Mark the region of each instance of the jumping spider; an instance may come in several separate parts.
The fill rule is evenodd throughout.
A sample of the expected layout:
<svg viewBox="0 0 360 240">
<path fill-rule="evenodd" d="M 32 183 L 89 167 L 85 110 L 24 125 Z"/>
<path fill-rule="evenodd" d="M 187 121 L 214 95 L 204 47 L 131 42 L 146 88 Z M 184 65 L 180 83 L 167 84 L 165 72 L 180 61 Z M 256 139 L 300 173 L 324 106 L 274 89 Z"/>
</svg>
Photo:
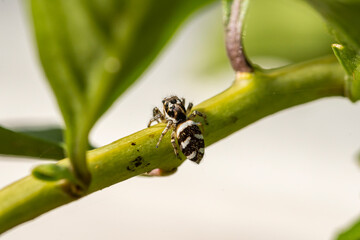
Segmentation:
<svg viewBox="0 0 360 240">
<path fill-rule="evenodd" d="M 194 122 L 193 120 L 197 115 L 203 118 L 207 125 L 206 114 L 196 111 L 191 112 L 193 105 L 191 102 L 185 110 L 185 98 L 180 99 L 176 96 L 172 96 L 163 99 L 163 114 L 156 106 L 153 110 L 153 118 L 149 121 L 148 128 L 154 121 L 167 123 L 167 124 L 160 137 L 156 146 L 158 147 L 163 137 L 171 127 L 172 131 L 171 138 L 171 142 L 174 149 L 175 155 L 179 158 L 178 148 L 175 142 L 177 140 L 182 153 L 190 160 L 198 163 L 202 160 L 204 153 L 204 146 L 205 148 L 204 139 L 200 128 L 202 125 L 198 122 Z"/>
</svg>

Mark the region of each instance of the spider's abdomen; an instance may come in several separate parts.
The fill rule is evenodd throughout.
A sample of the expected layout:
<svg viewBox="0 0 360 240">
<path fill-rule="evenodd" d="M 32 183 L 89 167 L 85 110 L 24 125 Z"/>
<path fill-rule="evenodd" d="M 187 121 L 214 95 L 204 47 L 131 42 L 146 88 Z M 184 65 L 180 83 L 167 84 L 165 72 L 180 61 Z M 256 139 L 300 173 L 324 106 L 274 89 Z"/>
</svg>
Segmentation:
<svg viewBox="0 0 360 240">
<path fill-rule="evenodd" d="M 187 158 L 188 159 L 197 163 L 201 163 L 200 162 L 203 157 L 205 144 L 204 146 L 204 141 L 202 133 L 199 127 L 199 123 L 197 123 L 191 120 L 187 120 L 176 127 L 176 134 L 179 145 L 182 152 Z"/>
</svg>

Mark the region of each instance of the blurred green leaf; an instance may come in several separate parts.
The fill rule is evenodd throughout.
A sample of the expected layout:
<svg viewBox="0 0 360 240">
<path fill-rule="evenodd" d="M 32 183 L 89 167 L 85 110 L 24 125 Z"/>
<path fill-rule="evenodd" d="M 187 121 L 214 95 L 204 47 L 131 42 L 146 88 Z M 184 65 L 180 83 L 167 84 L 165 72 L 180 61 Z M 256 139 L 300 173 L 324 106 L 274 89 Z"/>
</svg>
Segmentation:
<svg viewBox="0 0 360 240">
<path fill-rule="evenodd" d="M 20 132 L 29 136 L 36 138 L 42 139 L 46 141 L 56 143 L 63 146 L 64 142 L 63 133 L 64 133 L 62 128 L 54 126 L 43 127 L 30 127 L 26 126 L 28 127 L 17 127 L 13 129 L 17 132 Z"/>
<path fill-rule="evenodd" d="M 87 125 L 92 125 L 110 106 L 141 74 L 152 61 L 161 49 L 170 38 L 183 20 L 192 12 L 202 6 L 215 0 L 200 0 L 196 1 L 188 0 L 94 0 L 90 1 L 84 0 L 63 1 L 59 0 L 31 0 L 35 31 L 41 60 L 48 79 L 56 95 L 66 122 L 73 122 L 77 115 L 82 114 L 87 115 Z"/>
<path fill-rule="evenodd" d="M 337 240 L 359 240 L 360 238 L 360 221 L 357 221 L 354 225 L 347 230 L 343 231 L 337 238 Z"/>
<path fill-rule="evenodd" d="M 85 181 L 90 182 L 90 176 L 87 170 L 85 152 L 87 148 L 87 141 L 90 130 L 97 120 L 130 85 L 135 82 L 153 60 L 181 23 L 190 13 L 215 0 L 171 0 L 73 0 L 69 1 L 59 0 L 30 0 L 35 32 L 40 58 L 48 79 L 55 94 L 66 124 L 66 140 L 68 153 L 76 174 Z"/>
<path fill-rule="evenodd" d="M 47 127 L 22 127 L 13 129 L 17 132 L 20 132 L 33 137 L 43 139 L 43 140 L 56 143 L 60 145 L 64 145 L 65 144 L 64 137 L 64 129 L 55 126 L 51 127 Z M 89 142 L 88 150 L 95 149 L 96 147 L 90 143 Z"/>
<path fill-rule="evenodd" d="M 0 154 L 4 155 L 8 155 L 23 156 L 40 158 L 47 159 L 61 159 L 65 157 L 64 150 L 60 141 L 62 133 L 60 129 L 52 129 L 32 130 L 28 130 L 21 132 L 17 132 L 13 131 L 0 127 Z"/>
<path fill-rule="evenodd" d="M 334 44 L 332 45 L 334 53 L 345 70 L 347 74 L 346 83 L 346 92 L 349 98 L 353 101 L 360 100 L 360 31 L 359 27 L 360 23 L 360 0 L 305 0 L 311 5 L 321 14 L 327 23 L 332 34 L 338 42 L 340 44 Z M 350 228 L 339 235 L 337 239 L 340 240 L 360 240 L 360 221 L 358 221 Z"/>
<path fill-rule="evenodd" d="M 312 6 L 321 14 L 328 24 L 330 28 L 332 33 L 340 43 L 348 45 L 353 49 L 358 51 L 360 48 L 360 31 L 359 27 L 360 21 L 360 0 L 305 0 Z"/>
<path fill-rule="evenodd" d="M 349 47 L 338 44 L 333 44 L 333 50 L 338 60 L 345 70 L 347 74 L 346 80 L 345 91 L 346 95 L 354 102 L 360 99 L 360 55 L 355 51 Z"/>
<path fill-rule="evenodd" d="M 321 19 L 305 2 L 294 0 L 258 0 L 256 1 L 251 1 L 249 5 L 248 15 L 246 21 L 245 35 L 244 42 L 246 51 L 250 57 L 255 56 L 267 56 L 284 59 L 293 62 L 299 62 L 322 56 L 331 53 L 331 38 L 327 32 Z"/>
<path fill-rule="evenodd" d="M 57 181 L 62 179 L 66 179 L 70 181 L 70 182 L 74 182 L 76 181 L 74 178 L 72 173 L 68 167 L 56 164 L 44 164 L 36 167 L 32 170 L 32 174 L 37 178 L 41 180 L 48 181 Z"/>
<path fill-rule="evenodd" d="M 340 63 L 343 66 L 347 73 L 347 81 L 346 92 L 349 98 L 353 101 L 360 100 L 360 31 L 359 27 L 360 23 L 360 0 L 305 0 L 311 5 L 321 14 L 327 23 L 332 34 L 338 42 L 340 44 L 334 44 L 333 47 L 334 52 Z"/>
<path fill-rule="evenodd" d="M 332 37 L 328 32 L 322 19 L 309 5 L 302 1 L 292 0 L 255 0 L 249 2 L 249 7 L 245 21 L 244 48 L 247 56 L 255 63 L 267 67 L 274 64 L 278 66 L 279 63 L 286 64 L 304 61 L 326 55 L 331 54 Z M 193 52 L 203 52 L 206 54 L 193 54 L 188 64 L 188 68 L 198 74 L 207 75 L 203 80 L 208 81 L 209 77 L 221 71 L 231 71 L 224 44 L 224 29 L 221 20 L 222 14 L 226 16 L 226 12 L 222 13 L 219 2 L 218 6 L 202 17 L 201 22 L 202 26 L 200 31 L 196 33 L 196 40 L 193 44 L 189 44 L 188 48 Z"/>
<path fill-rule="evenodd" d="M 348 75 L 352 75 L 356 69 L 360 62 L 359 56 L 358 56 L 356 52 L 340 44 L 333 44 L 332 46 L 334 53 L 341 64 Z"/>
</svg>

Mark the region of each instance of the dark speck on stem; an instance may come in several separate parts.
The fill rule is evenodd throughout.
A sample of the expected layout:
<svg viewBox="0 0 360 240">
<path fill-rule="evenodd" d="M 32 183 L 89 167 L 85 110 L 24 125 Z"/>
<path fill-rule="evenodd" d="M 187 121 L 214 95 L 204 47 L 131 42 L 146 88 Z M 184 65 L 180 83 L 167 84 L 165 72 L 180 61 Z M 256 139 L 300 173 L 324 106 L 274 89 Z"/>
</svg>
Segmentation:
<svg viewBox="0 0 360 240">
<path fill-rule="evenodd" d="M 132 171 L 132 172 L 136 170 L 136 168 L 140 167 L 144 162 L 144 158 L 141 156 L 136 157 L 134 160 L 133 159 L 130 163 L 128 167 L 127 165 L 127 170 Z"/>
</svg>

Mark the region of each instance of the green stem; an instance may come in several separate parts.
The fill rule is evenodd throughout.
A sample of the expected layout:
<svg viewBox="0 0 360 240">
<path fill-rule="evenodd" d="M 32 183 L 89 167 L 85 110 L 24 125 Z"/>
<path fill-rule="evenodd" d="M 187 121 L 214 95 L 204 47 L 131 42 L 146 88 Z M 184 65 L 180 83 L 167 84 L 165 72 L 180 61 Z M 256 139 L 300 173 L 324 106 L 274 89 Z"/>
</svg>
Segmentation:
<svg viewBox="0 0 360 240">
<path fill-rule="evenodd" d="M 326 58 L 302 64 L 269 71 L 257 71 L 240 75 L 231 87 L 218 95 L 198 105 L 196 109 L 207 114 L 209 123 L 204 130 L 205 141 L 208 146 L 220 140 L 246 126 L 264 117 L 290 107 L 325 97 L 344 95 L 344 73 L 335 58 Z M 183 163 L 175 157 L 170 142 L 170 134 L 167 134 L 159 148 L 154 147 L 165 124 L 159 124 L 149 128 L 145 129 L 100 148 L 87 152 L 88 166 L 92 176 L 92 181 L 86 195 L 156 168 L 173 169 Z M 19 224 L 34 218 L 52 209 L 77 199 L 67 192 L 68 183 L 64 180 L 56 182 L 42 181 L 30 175 L 8 186 L 0 191 L 0 232 L 3 232 Z M 69 159 L 64 159 L 57 163 L 65 166 L 70 166 Z"/>
<path fill-rule="evenodd" d="M 253 68 L 248 61 L 244 52 L 242 39 L 243 35 L 243 26 L 245 15 L 247 12 L 248 0 L 223 0 L 224 11 L 225 35 L 225 39 L 227 54 L 234 71 L 239 72 L 252 72 Z"/>
<path fill-rule="evenodd" d="M 69 189 L 72 194 L 76 196 L 80 196 L 84 194 L 90 184 L 91 180 L 91 174 L 89 170 L 87 165 L 86 152 L 89 146 L 88 139 L 89 129 L 92 128 L 85 123 L 89 123 L 88 119 L 83 121 L 79 120 L 73 128 L 69 123 L 66 134 L 66 140 L 69 159 L 71 163 L 71 168 L 77 182 L 72 184 L 71 188 Z M 85 113 L 83 116 L 87 116 Z M 81 119 L 79 116 L 77 119 Z"/>
</svg>

